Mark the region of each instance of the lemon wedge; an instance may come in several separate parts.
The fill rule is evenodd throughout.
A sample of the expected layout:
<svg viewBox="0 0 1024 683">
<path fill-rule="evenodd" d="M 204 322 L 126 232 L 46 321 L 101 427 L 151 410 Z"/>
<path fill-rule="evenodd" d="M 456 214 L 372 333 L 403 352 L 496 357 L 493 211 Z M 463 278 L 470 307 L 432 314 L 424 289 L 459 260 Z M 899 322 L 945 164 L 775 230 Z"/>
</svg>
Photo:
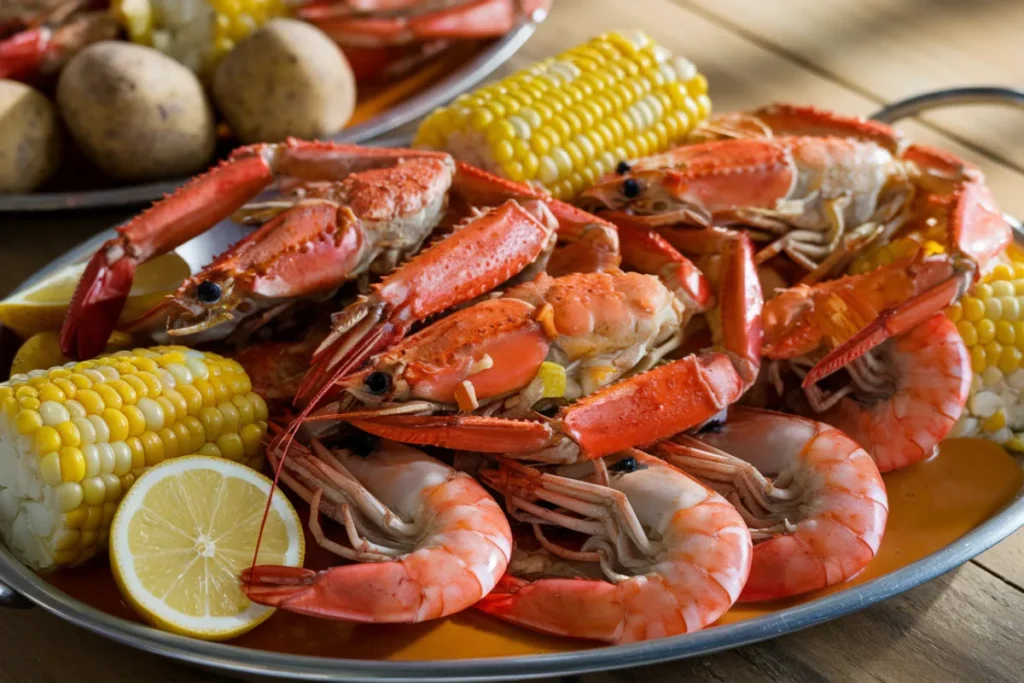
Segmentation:
<svg viewBox="0 0 1024 683">
<path fill-rule="evenodd" d="M 125 598 L 147 622 L 166 630 L 205 640 L 225 640 L 247 632 L 267 619 L 275 609 L 250 602 L 241 589 L 240 573 L 251 564 L 260 522 L 272 482 L 250 468 L 225 459 L 202 456 L 188 456 L 165 461 L 142 474 L 121 502 L 112 522 L 110 537 L 111 564 L 117 584 Z M 301 567 L 304 555 L 304 540 L 298 515 L 280 490 L 275 491 L 260 548 L 259 563 Z"/>
<path fill-rule="evenodd" d="M 27 338 L 39 332 L 59 330 L 76 287 L 87 265 L 80 263 L 64 267 L 35 285 L 0 302 L 0 323 L 9 328 L 22 337 Z M 172 292 L 190 275 L 190 268 L 180 256 L 172 252 L 141 265 L 137 270 L 130 295 L 121 316 L 122 322 L 138 318 Z"/>
</svg>

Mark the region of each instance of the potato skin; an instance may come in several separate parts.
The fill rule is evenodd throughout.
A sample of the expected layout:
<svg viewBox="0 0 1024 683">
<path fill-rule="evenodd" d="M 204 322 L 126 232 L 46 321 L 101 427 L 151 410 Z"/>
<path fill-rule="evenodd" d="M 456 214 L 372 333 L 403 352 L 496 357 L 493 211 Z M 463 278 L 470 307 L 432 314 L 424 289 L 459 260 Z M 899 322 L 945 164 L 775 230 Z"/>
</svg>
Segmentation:
<svg viewBox="0 0 1024 683">
<path fill-rule="evenodd" d="M 244 143 L 277 142 L 289 137 L 309 138 L 328 137 L 338 132 L 352 115 L 355 101 L 355 82 L 351 68 L 341 51 L 323 32 L 308 23 L 289 19 L 274 19 L 237 45 L 220 63 L 213 79 L 213 93 L 218 108 L 237 137 Z"/>
<path fill-rule="evenodd" d="M 61 133 L 59 119 L 56 108 L 46 97 L 28 85 L 8 80 L 0 80 L 0 176 L 0 192 L 31 192 L 48 180 L 57 168 L 60 159 L 61 143 Z"/>
<path fill-rule="evenodd" d="M 156 180 L 194 174 L 206 166 L 213 156 L 216 138 L 213 112 L 198 79 L 187 67 L 153 49 L 121 41 L 105 41 L 91 45 L 74 57 L 63 69 L 57 85 L 57 103 L 66 125 L 75 141 L 89 159 L 112 177 L 126 181 Z"/>
</svg>

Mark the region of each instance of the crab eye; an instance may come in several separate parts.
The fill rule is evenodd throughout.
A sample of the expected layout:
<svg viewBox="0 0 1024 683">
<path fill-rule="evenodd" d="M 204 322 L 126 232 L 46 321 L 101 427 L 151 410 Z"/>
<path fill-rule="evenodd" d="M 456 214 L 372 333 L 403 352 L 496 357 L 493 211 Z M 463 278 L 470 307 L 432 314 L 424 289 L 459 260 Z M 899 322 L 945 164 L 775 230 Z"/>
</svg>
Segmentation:
<svg viewBox="0 0 1024 683">
<path fill-rule="evenodd" d="M 623 175 L 627 173 L 631 170 L 630 164 L 624 160 L 618 163 L 615 169 L 615 173 L 619 175 Z"/>
<path fill-rule="evenodd" d="M 200 282 L 197 288 L 197 296 L 200 301 L 207 304 L 212 304 L 216 303 L 221 299 L 222 293 L 221 287 L 213 282 L 204 280 Z"/>
<path fill-rule="evenodd" d="M 641 192 L 640 184 L 634 178 L 627 178 L 622 185 L 622 189 L 623 195 L 628 199 L 636 198 Z"/>
<path fill-rule="evenodd" d="M 349 450 L 358 456 L 365 458 L 370 456 L 377 447 L 378 439 L 371 435 L 361 432 L 357 432 L 348 437 L 345 444 Z"/>
<path fill-rule="evenodd" d="M 608 469 L 615 472 L 631 473 L 636 471 L 638 466 L 635 458 L 631 456 L 622 459 L 609 467 Z"/>
<path fill-rule="evenodd" d="M 392 378 L 388 373 L 380 371 L 375 371 L 366 376 L 364 383 L 365 387 L 371 394 L 379 396 L 388 393 L 392 387 Z"/>
</svg>

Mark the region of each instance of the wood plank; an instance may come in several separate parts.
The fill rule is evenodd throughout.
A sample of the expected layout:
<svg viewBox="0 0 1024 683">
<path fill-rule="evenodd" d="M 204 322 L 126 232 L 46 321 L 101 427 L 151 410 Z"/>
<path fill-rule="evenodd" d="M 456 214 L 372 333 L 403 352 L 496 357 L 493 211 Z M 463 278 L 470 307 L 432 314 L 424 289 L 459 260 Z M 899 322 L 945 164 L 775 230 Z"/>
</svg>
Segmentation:
<svg viewBox="0 0 1024 683">
<path fill-rule="evenodd" d="M 1024 86 L 1024 60 L 1020 59 L 1020 27 L 1024 25 L 1024 3 L 1001 0 L 976 0 L 970 3 L 941 0 L 772 0 L 679 0 L 680 4 L 697 9 L 705 16 L 714 17 L 717 24 L 738 29 L 776 52 L 790 56 L 809 69 L 834 78 L 878 102 L 890 102 L 928 90 L 969 85 Z M 973 107 L 928 114 L 924 119 L 1022 170 L 1024 166 L 1024 112 L 995 107 Z"/>
<path fill-rule="evenodd" d="M 1024 594 L 1007 590 L 1004 583 L 977 567 L 968 564 L 960 570 L 856 614 L 798 633 L 717 655 L 622 672 L 613 672 L 581 676 L 581 683 L 667 683 L 677 681 L 718 683 L 815 682 L 846 683 L 904 683 L 915 679 L 931 683 L 962 683 L 966 681 L 1007 682 L 1020 680 L 1019 635 L 1024 625 Z"/>
<path fill-rule="evenodd" d="M 222 683 L 232 679 L 205 672 L 115 643 L 57 618 L 39 609 L 21 611 L 0 610 L 0 683 L 30 683 L 75 681 L 79 683 L 134 683 L 140 681 L 151 681 L 155 683 L 183 683 L 187 681 L 202 681 L 206 683 Z"/>
</svg>

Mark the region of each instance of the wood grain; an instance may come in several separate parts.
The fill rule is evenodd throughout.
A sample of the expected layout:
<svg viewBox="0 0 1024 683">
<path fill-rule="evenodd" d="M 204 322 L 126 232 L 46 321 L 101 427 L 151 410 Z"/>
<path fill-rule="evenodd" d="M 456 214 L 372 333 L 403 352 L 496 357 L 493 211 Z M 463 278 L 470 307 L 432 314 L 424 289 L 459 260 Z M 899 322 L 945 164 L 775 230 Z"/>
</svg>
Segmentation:
<svg viewBox="0 0 1024 683">
<path fill-rule="evenodd" d="M 1024 4 L 1016 0 L 976 0 L 968 3 L 943 0 L 788 0 L 769 2 L 754 0 L 679 0 L 680 4 L 697 10 L 727 29 L 735 30 L 761 45 L 878 102 L 897 100 L 926 90 L 968 85 L 1024 86 L 1024 65 L 1018 46 L 1024 19 Z M 1024 166 L 1024 111 L 987 107 L 972 107 L 925 115 L 925 120 L 1021 170 Z"/>
<path fill-rule="evenodd" d="M 863 0 L 859 4 L 832 0 L 631 0 L 558 0 L 548 20 L 503 73 L 565 49 L 603 31 L 632 27 L 644 29 L 665 45 L 693 60 L 708 77 L 717 112 L 746 108 L 774 100 L 805 102 L 854 113 L 868 114 L 887 101 L 921 90 L 955 83 L 1022 82 L 1018 43 L 1022 6 L 1015 0 L 960 3 L 919 0 Z M 835 681 L 855 683 L 1019 681 L 1024 664 L 1018 641 L 1024 625 L 1024 533 L 1019 533 L 957 571 L 907 593 L 843 619 L 762 644 L 684 662 L 570 679 L 586 683 L 694 681 L 750 683 Z M 0 611 L 0 683 L 159 681 L 169 683 L 229 680 L 119 646 L 36 610 L 27 612 Z M 982 166 L 1004 208 L 1024 217 L 1024 155 L 1018 144 L 1024 128 L 1012 113 L 986 110 L 981 116 L 965 110 L 928 116 L 926 126 L 912 121 L 904 127 L 916 139 L 942 145 Z M 67 248 L 128 215 L 124 212 L 80 214 L 0 216 L 0 295 Z"/>
</svg>

